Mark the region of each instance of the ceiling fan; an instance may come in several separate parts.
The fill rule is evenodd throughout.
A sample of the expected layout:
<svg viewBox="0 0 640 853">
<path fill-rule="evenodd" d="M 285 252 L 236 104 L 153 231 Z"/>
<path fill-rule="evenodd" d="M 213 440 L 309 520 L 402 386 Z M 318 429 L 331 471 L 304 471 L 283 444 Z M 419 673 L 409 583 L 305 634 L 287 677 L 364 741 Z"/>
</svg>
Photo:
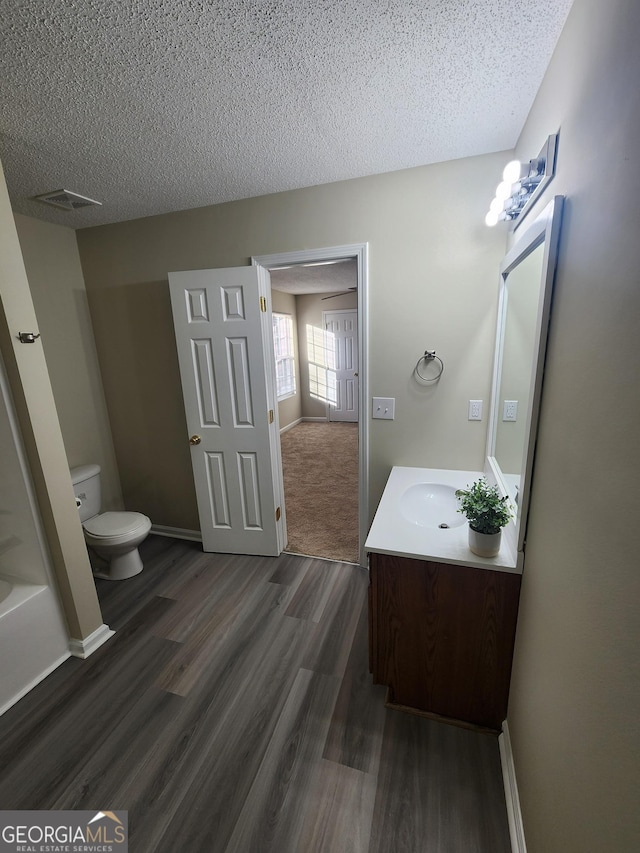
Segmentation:
<svg viewBox="0 0 640 853">
<path fill-rule="evenodd" d="M 357 287 L 351 287 L 344 291 L 340 292 L 331 294 L 325 297 L 322 297 L 321 300 L 322 301 L 334 298 L 342 295 L 346 295 L 351 292 L 357 291 Z"/>
</svg>

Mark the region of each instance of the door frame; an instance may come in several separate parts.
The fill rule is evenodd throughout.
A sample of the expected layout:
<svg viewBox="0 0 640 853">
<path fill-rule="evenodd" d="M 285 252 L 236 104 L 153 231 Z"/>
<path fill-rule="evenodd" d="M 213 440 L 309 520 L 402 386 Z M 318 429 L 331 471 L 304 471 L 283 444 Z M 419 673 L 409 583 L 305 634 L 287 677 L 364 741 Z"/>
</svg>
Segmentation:
<svg viewBox="0 0 640 853">
<path fill-rule="evenodd" d="M 346 245 L 254 256 L 251 259 L 252 266 L 258 266 L 260 295 L 265 297 L 268 309 L 264 319 L 271 329 L 271 288 L 269 271 L 275 267 L 313 262 L 353 258 L 357 264 L 357 309 L 358 313 L 359 405 L 358 434 L 359 441 L 358 456 L 359 483 L 358 496 L 359 544 L 360 565 L 367 568 L 367 559 L 364 547 L 369 525 L 369 432 L 367 400 L 369 396 L 368 360 L 368 243 L 356 243 Z M 277 451 L 278 460 L 274 459 L 274 469 L 282 479 L 282 461 L 278 442 Z M 273 393 L 275 393 L 275 377 L 272 369 Z"/>
</svg>

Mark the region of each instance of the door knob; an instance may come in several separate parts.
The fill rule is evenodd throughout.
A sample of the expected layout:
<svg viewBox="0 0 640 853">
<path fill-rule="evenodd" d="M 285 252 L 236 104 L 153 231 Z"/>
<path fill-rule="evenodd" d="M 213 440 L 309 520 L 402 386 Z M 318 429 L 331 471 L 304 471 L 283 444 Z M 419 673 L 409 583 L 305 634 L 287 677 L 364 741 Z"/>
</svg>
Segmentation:
<svg viewBox="0 0 640 853">
<path fill-rule="evenodd" d="M 192 435 L 189 439 L 189 443 L 192 445 L 197 445 L 201 443 L 201 437 L 198 435 Z"/>
<path fill-rule="evenodd" d="M 359 375 L 359 373 L 358 372 L 354 372 L 354 377 L 358 377 Z"/>
</svg>

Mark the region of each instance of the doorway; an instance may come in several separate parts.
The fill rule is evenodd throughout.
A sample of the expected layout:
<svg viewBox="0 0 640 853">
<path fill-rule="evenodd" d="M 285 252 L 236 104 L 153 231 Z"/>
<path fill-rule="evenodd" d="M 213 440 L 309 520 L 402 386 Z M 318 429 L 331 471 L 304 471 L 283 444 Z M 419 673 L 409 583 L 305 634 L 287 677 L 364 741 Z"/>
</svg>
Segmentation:
<svg viewBox="0 0 640 853">
<path fill-rule="evenodd" d="M 358 562 L 358 428 L 357 271 L 355 259 L 347 259 L 336 264 L 307 267 L 301 265 L 271 272 L 271 294 L 282 469 L 287 530 L 286 551 L 346 562 Z M 325 306 L 337 304 L 343 307 L 327 310 Z M 292 330 L 290 338 L 284 330 L 288 328 Z"/>
<path fill-rule="evenodd" d="M 302 311 L 296 311 L 299 327 L 297 331 L 298 349 L 305 346 L 310 352 L 303 355 L 304 369 L 299 377 L 299 388 L 305 399 L 304 409 L 292 412 L 284 406 L 282 444 L 286 444 L 286 431 L 307 427 L 310 437 L 310 425 L 323 425 L 324 432 L 332 428 L 343 431 L 339 437 L 339 445 L 343 447 L 352 439 L 356 458 L 357 504 L 353 511 L 357 517 L 357 542 L 352 560 L 366 566 L 366 557 L 363 547 L 368 525 L 368 427 L 364 402 L 367 398 L 366 342 L 367 324 L 367 244 L 352 245 L 274 255 L 254 257 L 251 262 L 264 271 L 265 288 L 271 297 L 269 303 L 275 313 L 280 304 L 270 291 L 290 292 L 302 304 Z M 321 353 L 333 331 L 325 324 L 344 313 L 354 325 L 345 346 L 353 346 L 352 357 L 344 359 L 345 334 L 342 334 L 343 348 L 339 362 L 342 369 L 350 370 L 351 377 L 340 374 L 340 391 L 336 379 L 336 370 L 328 369 L 326 354 Z M 318 454 L 327 454 L 326 439 L 317 429 Z M 351 415 L 342 418 L 341 413 L 347 394 Z M 308 323 L 311 302 L 318 318 Z M 320 527 L 323 513 L 318 513 L 316 526 Z M 290 513 L 287 504 L 287 491 L 285 487 L 285 512 Z M 288 527 L 293 522 L 287 514 Z M 338 393 L 342 402 L 338 406 Z"/>
</svg>

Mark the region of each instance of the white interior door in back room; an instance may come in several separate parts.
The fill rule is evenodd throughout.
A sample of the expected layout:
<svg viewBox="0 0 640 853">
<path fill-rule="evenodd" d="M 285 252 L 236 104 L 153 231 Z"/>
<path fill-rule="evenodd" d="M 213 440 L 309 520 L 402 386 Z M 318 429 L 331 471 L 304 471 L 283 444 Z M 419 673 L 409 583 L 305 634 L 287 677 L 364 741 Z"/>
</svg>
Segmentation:
<svg viewBox="0 0 640 853">
<path fill-rule="evenodd" d="M 357 422 L 359 410 L 358 402 L 359 398 L 358 387 L 359 368 L 358 363 L 358 336 L 357 332 L 358 322 L 356 309 L 337 311 L 323 311 L 323 326 L 326 334 L 331 337 L 332 346 L 329 348 L 335 360 L 333 372 L 335 383 L 335 403 L 328 403 L 328 417 L 329 421 Z"/>
<path fill-rule="evenodd" d="M 261 298 L 258 270 L 254 267 L 173 272 L 168 275 L 188 433 L 185 437 L 191 444 L 192 463 L 204 551 L 275 556 L 281 552 L 286 540 L 282 502 L 280 447 L 277 420 L 268 415 L 275 409 L 272 347 L 265 300 Z"/>
</svg>

